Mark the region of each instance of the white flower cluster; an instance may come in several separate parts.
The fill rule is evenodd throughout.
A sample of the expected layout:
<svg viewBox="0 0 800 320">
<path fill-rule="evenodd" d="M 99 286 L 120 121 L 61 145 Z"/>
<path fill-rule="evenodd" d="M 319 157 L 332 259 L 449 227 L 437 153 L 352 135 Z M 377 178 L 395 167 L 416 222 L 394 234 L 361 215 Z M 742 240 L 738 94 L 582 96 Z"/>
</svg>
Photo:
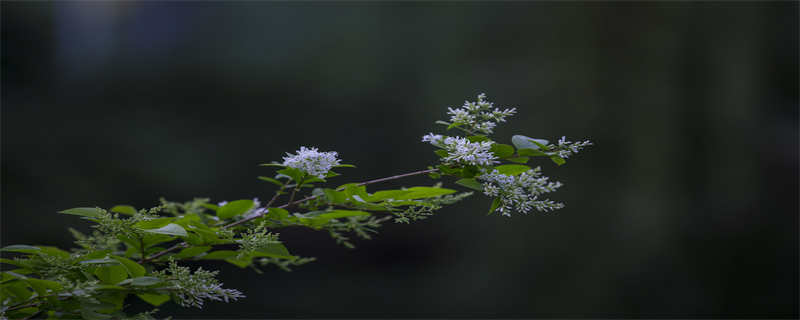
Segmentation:
<svg viewBox="0 0 800 320">
<path fill-rule="evenodd" d="M 490 151 L 493 141 L 471 142 L 465 138 L 461 137 L 448 137 L 431 133 L 422 137 L 422 142 L 428 142 L 447 151 L 448 155 L 441 160 L 449 164 L 461 164 L 483 166 L 497 163 L 497 157 Z"/>
<path fill-rule="evenodd" d="M 548 177 L 542 176 L 539 167 L 532 169 L 515 176 L 504 175 L 495 170 L 490 173 L 486 173 L 476 178 L 483 182 L 484 192 L 487 196 L 495 197 L 499 197 L 500 203 L 496 211 L 505 216 L 510 216 L 513 210 L 522 213 L 528 213 L 531 208 L 544 212 L 560 209 L 565 206 L 561 203 L 557 203 L 549 199 L 539 200 L 539 195 L 554 191 L 563 185 L 559 182 L 550 182 Z"/>
<path fill-rule="evenodd" d="M 296 154 L 287 153 L 287 156 L 282 158 L 284 159 L 283 165 L 285 166 L 302 170 L 311 175 L 324 179 L 329 170 L 334 166 L 339 165 L 340 161 L 337 157 L 337 152 L 319 152 L 317 148 L 311 148 L 301 147 Z"/>
<path fill-rule="evenodd" d="M 464 105 L 460 108 L 448 108 L 448 114 L 452 116 L 450 119 L 451 123 L 466 126 L 469 131 L 476 133 L 491 134 L 497 123 L 506 121 L 505 118 L 516 113 L 516 108 L 501 110 L 498 107 L 493 109 L 493 103 L 486 101 L 486 94 L 482 93 L 478 95 L 478 102 L 473 102 L 465 101 Z"/>
<path fill-rule="evenodd" d="M 170 261 L 169 267 L 165 270 L 157 271 L 155 274 L 163 279 L 169 279 L 168 281 L 171 285 L 170 289 L 176 298 L 178 304 L 185 307 L 193 307 L 202 308 L 205 300 L 222 301 L 229 302 L 246 296 L 236 289 L 227 289 L 215 278 L 219 271 L 207 271 L 199 268 L 193 274 L 188 267 L 178 266 L 174 261 Z"/>
<path fill-rule="evenodd" d="M 557 145 L 553 144 L 547 145 L 548 149 L 554 151 L 556 155 L 562 158 L 566 159 L 572 155 L 577 153 L 585 147 L 592 145 L 592 142 L 588 140 L 575 142 L 566 141 L 565 136 L 562 136 L 559 140 Z"/>
</svg>

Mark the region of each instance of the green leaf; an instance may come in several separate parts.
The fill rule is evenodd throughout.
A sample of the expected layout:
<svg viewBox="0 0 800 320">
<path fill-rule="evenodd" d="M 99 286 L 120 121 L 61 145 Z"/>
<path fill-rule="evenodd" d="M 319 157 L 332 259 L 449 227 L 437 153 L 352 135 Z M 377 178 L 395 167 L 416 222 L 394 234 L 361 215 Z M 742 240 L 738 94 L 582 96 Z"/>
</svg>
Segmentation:
<svg viewBox="0 0 800 320">
<path fill-rule="evenodd" d="M 132 278 L 131 285 L 134 286 L 148 286 L 160 283 L 163 281 L 161 279 L 157 277 L 147 276 L 142 276 L 140 277 Z"/>
<path fill-rule="evenodd" d="M 446 150 L 440 149 L 438 149 L 434 151 L 434 153 L 443 158 L 448 156 L 449 154 Z"/>
<path fill-rule="evenodd" d="M 287 258 L 295 258 L 289 252 L 287 248 L 283 244 L 277 243 L 269 244 L 253 253 L 253 256 L 264 257 Z"/>
<path fill-rule="evenodd" d="M 303 171 L 295 168 L 288 167 L 281 170 L 277 171 L 278 175 L 278 177 L 282 176 L 291 178 L 293 181 L 298 182 L 302 181 L 306 175 L 307 174 Z"/>
<path fill-rule="evenodd" d="M 111 208 L 110 211 L 123 214 L 129 215 L 133 215 L 137 213 L 137 211 L 133 206 L 125 205 L 118 205 Z"/>
<path fill-rule="evenodd" d="M 266 218 L 271 219 L 279 220 L 279 221 L 284 219 L 288 217 L 290 213 L 286 210 L 281 208 L 274 208 L 272 207 L 268 209 L 268 214 L 267 212 Z"/>
<path fill-rule="evenodd" d="M 405 190 L 409 193 L 395 197 L 395 200 L 410 200 L 415 199 L 430 198 L 450 194 L 457 192 L 451 189 L 432 187 L 412 187 Z"/>
<path fill-rule="evenodd" d="M 444 165 L 440 165 L 436 167 L 442 174 L 449 175 L 460 175 L 461 173 L 461 169 L 459 168 L 452 168 L 448 166 Z"/>
<path fill-rule="evenodd" d="M 179 225 L 171 223 L 160 228 L 154 229 L 142 230 L 150 233 L 159 234 L 177 236 L 186 237 L 188 235 L 185 229 Z"/>
<path fill-rule="evenodd" d="M 347 217 L 356 216 L 370 215 L 368 212 L 351 210 L 334 210 L 316 216 L 313 218 L 318 219 L 334 219 Z"/>
<path fill-rule="evenodd" d="M 238 252 L 230 250 L 217 250 L 219 251 L 215 251 L 208 253 L 208 254 L 201 257 L 201 259 L 206 260 L 222 260 L 235 257 L 238 255 Z"/>
<path fill-rule="evenodd" d="M 566 160 L 561 157 L 557 156 L 550 156 L 550 159 L 559 166 L 560 166 L 566 163 Z"/>
<path fill-rule="evenodd" d="M 483 135 L 473 135 L 475 136 L 471 136 L 467 137 L 467 140 L 473 143 L 478 142 L 488 141 L 490 140 L 487 136 Z"/>
<path fill-rule="evenodd" d="M 542 156 L 547 156 L 549 155 L 541 151 L 533 149 L 529 149 L 525 148 L 527 149 L 519 149 L 518 151 L 518 155 L 521 156 L 529 156 L 533 157 Z"/>
<path fill-rule="evenodd" d="M 335 165 L 332 167 L 337 168 L 356 168 L 356 166 L 351 164 L 338 164 L 340 165 Z"/>
<path fill-rule="evenodd" d="M 61 284 L 55 281 L 32 278 L 24 279 L 30 286 L 32 288 L 36 291 L 39 296 L 46 296 L 62 289 Z"/>
<path fill-rule="evenodd" d="M 121 263 L 121 265 L 125 268 L 129 275 L 133 278 L 143 276 L 146 272 L 145 268 L 136 262 L 126 258 L 118 256 L 112 256 L 112 259 L 114 259 Z"/>
<path fill-rule="evenodd" d="M 532 149 L 536 150 L 540 149 L 540 145 L 546 145 L 549 143 L 548 140 L 540 139 L 536 139 L 521 135 L 514 135 L 511 140 L 514 146 L 518 149 Z"/>
<path fill-rule="evenodd" d="M 337 190 L 342 189 L 344 189 L 345 195 L 349 198 L 354 196 L 355 195 L 362 199 L 369 197 L 369 196 L 366 191 L 366 187 L 364 186 L 359 186 L 358 184 L 354 183 L 350 183 L 341 186 L 337 188 Z"/>
<path fill-rule="evenodd" d="M 465 166 L 461 171 L 460 177 L 465 178 L 473 178 L 480 173 L 480 168 L 477 168 L 479 167 L 472 165 L 468 165 L 470 166 Z"/>
<path fill-rule="evenodd" d="M 232 201 L 219 208 L 217 211 L 217 216 L 221 219 L 228 219 L 233 217 L 239 215 L 243 214 L 254 208 L 255 204 L 253 200 L 246 200 L 240 200 Z"/>
<path fill-rule="evenodd" d="M 128 277 L 128 271 L 124 266 L 120 265 L 109 265 L 100 267 L 95 270 L 94 275 L 102 282 L 108 284 L 116 284 Z"/>
<path fill-rule="evenodd" d="M 449 126 L 450 124 L 449 122 L 441 121 L 442 120 L 438 120 L 433 123 L 437 124 L 444 125 L 446 126 Z"/>
<path fill-rule="evenodd" d="M 144 245 L 144 248 L 149 248 L 153 246 L 164 242 L 171 241 L 173 238 L 165 234 L 149 233 L 143 235 L 142 241 Z"/>
<path fill-rule="evenodd" d="M 323 192 L 328 202 L 335 204 L 342 204 L 347 202 L 347 195 L 345 192 L 341 191 L 337 191 L 333 189 L 328 188 L 324 188 Z"/>
<path fill-rule="evenodd" d="M 490 215 L 495 212 L 495 210 L 499 207 L 501 203 L 501 199 L 498 197 L 496 198 L 494 198 L 488 213 L 487 215 Z"/>
<path fill-rule="evenodd" d="M 507 158 L 506 160 L 517 163 L 521 163 L 524 164 L 528 162 L 529 161 L 529 157 L 526 157 L 522 156 L 524 157 L 519 157 Z"/>
<path fill-rule="evenodd" d="M 153 229 L 162 227 L 168 225 L 176 219 L 173 217 L 166 217 L 164 218 L 159 218 L 148 220 L 139 221 L 132 226 L 140 229 Z"/>
<path fill-rule="evenodd" d="M 389 199 L 395 199 L 400 196 L 411 192 L 407 190 L 381 190 L 383 191 L 378 191 L 363 200 L 370 202 L 376 202 L 383 201 Z"/>
<path fill-rule="evenodd" d="M 512 175 L 510 176 L 518 175 L 531 169 L 529 166 L 516 164 L 508 164 L 506 165 L 502 165 L 494 167 L 500 174 L 507 175 Z"/>
<path fill-rule="evenodd" d="M 20 261 L 3 258 L 0 258 L 0 263 L 2 263 L 12 265 L 19 267 L 25 268 L 27 267 L 24 263 Z M 4 268 L 0 268 L 1 269 L 6 269 Z"/>
<path fill-rule="evenodd" d="M 280 187 L 281 186 L 283 186 L 283 183 L 278 180 L 271 178 L 263 176 L 259 176 L 258 179 L 272 183 Z"/>
<path fill-rule="evenodd" d="M 499 158 L 503 159 L 509 157 L 513 155 L 515 150 L 513 146 L 505 144 L 494 143 L 489 150 L 493 153 Z"/>
<path fill-rule="evenodd" d="M 59 213 L 74 215 L 90 217 L 94 218 L 98 218 L 103 212 L 103 210 L 98 208 L 80 207 L 79 208 L 75 208 L 59 211 Z"/>
<path fill-rule="evenodd" d="M 0 251 L 12 252 L 27 253 L 32 253 L 39 252 L 42 250 L 39 248 L 34 246 L 26 245 L 8 245 L 10 246 L 3 247 Z"/>
<path fill-rule="evenodd" d="M 210 246 L 201 246 L 197 247 L 192 247 L 186 248 L 182 250 L 178 253 L 173 256 L 177 259 L 181 259 L 193 257 L 199 255 L 208 251 L 212 249 L 212 247 Z"/>
<path fill-rule="evenodd" d="M 119 261 L 109 258 L 102 258 L 98 259 L 93 259 L 80 261 L 79 263 L 84 264 L 119 264 Z"/>
<path fill-rule="evenodd" d="M 159 306 L 164 303 L 170 300 L 170 296 L 165 294 L 140 293 L 135 295 L 144 301 L 154 306 Z"/>
<path fill-rule="evenodd" d="M 245 268 L 251 264 L 252 262 L 252 258 L 248 257 L 245 257 L 241 258 L 231 258 L 223 260 L 234 265 L 240 268 Z"/>
<path fill-rule="evenodd" d="M 66 251 L 60 249 L 56 247 L 48 246 L 39 246 L 37 247 L 41 250 L 38 252 L 52 256 L 54 256 L 64 258 L 68 258 L 70 257 L 70 253 Z"/>
<path fill-rule="evenodd" d="M 482 184 L 475 179 L 474 178 L 470 178 L 468 179 L 461 179 L 456 181 L 455 183 L 468 188 L 479 191 L 483 191 L 484 189 Z"/>
<path fill-rule="evenodd" d="M 28 290 L 28 286 L 26 282 L 18 281 L 17 281 L 2 285 L 3 293 L 3 298 L 5 300 L 6 292 L 15 298 L 15 301 L 24 301 L 29 299 L 33 295 L 33 291 Z"/>
</svg>

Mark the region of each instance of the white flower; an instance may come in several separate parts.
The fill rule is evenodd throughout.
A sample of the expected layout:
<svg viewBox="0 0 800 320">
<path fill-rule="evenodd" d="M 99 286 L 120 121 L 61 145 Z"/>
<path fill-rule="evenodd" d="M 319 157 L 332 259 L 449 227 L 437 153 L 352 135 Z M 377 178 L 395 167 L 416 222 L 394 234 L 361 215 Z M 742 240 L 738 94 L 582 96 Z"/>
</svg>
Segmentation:
<svg viewBox="0 0 800 320">
<path fill-rule="evenodd" d="M 448 108 L 448 114 L 451 115 L 450 121 L 451 123 L 465 126 L 467 130 L 476 133 L 491 134 L 497 123 L 506 121 L 506 117 L 510 116 L 516 113 L 516 108 L 501 110 L 498 107 L 493 109 L 493 103 L 486 101 L 486 94 L 482 93 L 478 97 L 478 102 L 473 102 L 465 101 L 464 105 L 460 108 Z"/>
<path fill-rule="evenodd" d="M 500 203 L 496 211 L 505 216 L 510 216 L 512 211 L 516 211 L 522 213 L 527 213 L 532 209 L 539 211 L 546 212 L 562 208 L 565 206 L 548 199 L 542 200 L 537 199 L 543 193 L 553 192 L 563 185 L 559 182 L 550 182 L 548 177 L 541 176 L 540 166 L 515 176 L 504 175 L 495 170 L 490 173 L 486 173 L 476 177 L 483 182 L 484 192 L 487 196 L 495 197 L 499 197 Z"/>
<path fill-rule="evenodd" d="M 565 136 L 562 136 L 558 141 L 558 145 L 551 144 L 546 147 L 560 157 L 565 159 L 570 157 L 572 155 L 579 153 L 584 147 L 592 145 L 592 142 L 588 140 L 575 142 L 571 142 L 566 140 Z"/>
<path fill-rule="evenodd" d="M 442 144 L 443 137 L 442 135 L 438 135 L 431 133 L 430 133 L 422 137 L 422 142 L 428 142 L 436 146 L 441 146 Z"/>
<path fill-rule="evenodd" d="M 301 147 L 296 154 L 287 153 L 287 156 L 282 158 L 284 159 L 283 165 L 289 167 L 298 169 L 304 171 L 309 174 L 324 179 L 325 176 L 332 167 L 340 164 L 340 160 L 337 157 L 337 152 L 319 152 L 317 148 L 311 148 Z"/>
</svg>

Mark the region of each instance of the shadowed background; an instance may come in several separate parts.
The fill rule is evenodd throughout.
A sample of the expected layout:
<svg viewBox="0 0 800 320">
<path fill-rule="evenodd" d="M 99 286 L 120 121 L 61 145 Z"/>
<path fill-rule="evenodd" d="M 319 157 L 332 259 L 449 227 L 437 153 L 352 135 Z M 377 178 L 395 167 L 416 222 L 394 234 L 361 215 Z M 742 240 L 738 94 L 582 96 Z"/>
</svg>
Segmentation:
<svg viewBox="0 0 800 320">
<path fill-rule="evenodd" d="M 89 230 L 78 218 L 54 213 L 72 207 L 129 204 L 141 209 L 156 205 L 159 197 L 180 201 L 209 196 L 214 201 L 270 196 L 272 188 L 254 177 L 273 172 L 256 164 L 276 160 L 303 145 L 338 151 L 345 162 L 358 165 L 333 181 L 335 185 L 422 169 L 436 161 L 432 147 L 420 142 L 421 135 L 442 130 L 432 122 L 445 118 L 446 106 L 455 107 L 485 91 L 498 107 L 517 107 L 520 113 L 497 130 L 497 140 L 508 143 L 513 133 L 554 140 L 564 134 L 572 140 L 589 138 L 597 144 L 560 167 L 540 160 L 545 174 L 567 185 L 551 197 L 568 205 L 557 213 L 513 217 L 485 216 L 490 201 L 481 195 L 442 210 L 430 219 L 410 225 L 387 224 L 375 240 L 358 242 L 355 251 L 339 247 L 327 235 L 303 230 L 282 230 L 282 238 L 294 254 L 318 257 L 318 261 L 286 273 L 270 268 L 263 274 L 216 263 L 227 286 L 243 290 L 248 297 L 234 304 L 214 303 L 201 310 L 163 306 L 159 315 L 181 318 L 217 318 L 295 316 L 350 317 L 798 317 L 798 3 L 767 3 L 405 3 L 401 4 L 222 2 L 182 3 L 134 2 L 2 2 L 2 244 L 49 244 L 67 248 L 72 240 L 65 226 Z M 432 184 L 428 178 L 418 177 L 374 187 Z M 134 299 L 129 302 L 139 309 L 147 307 Z"/>
</svg>

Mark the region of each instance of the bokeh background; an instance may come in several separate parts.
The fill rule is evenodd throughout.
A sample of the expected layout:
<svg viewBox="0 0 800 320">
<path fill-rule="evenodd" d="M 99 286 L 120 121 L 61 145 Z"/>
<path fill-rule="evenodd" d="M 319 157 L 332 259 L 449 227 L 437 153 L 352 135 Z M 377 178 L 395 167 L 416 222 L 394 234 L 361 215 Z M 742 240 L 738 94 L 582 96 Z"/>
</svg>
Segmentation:
<svg viewBox="0 0 800 320">
<path fill-rule="evenodd" d="M 518 107 L 520 113 L 496 132 L 502 142 L 515 133 L 544 138 L 591 138 L 597 144 L 561 168 L 542 160 L 544 173 L 567 184 L 553 198 L 568 204 L 560 213 L 510 217 L 485 216 L 490 201 L 479 195 L 441 211 L 434 218 L 410 225 L 387 224 L 376 240 L 358 242 L 355 251 L 339 247 L 326 234 L 286 229 L 281 235 L 293 253 L 320 259 L 289 273 L 269 268 L 264 275 L 219 264 L 226 285 L 243 290 L 249 298 L 233 304 L 214 303 L 201 310 L 162 306 L 160 315 L 181 318 L 352 317 L 798 317 L 798 2 L 685 2 L 339 3 L 221 2 L 2 2 L 2 244 L 47 244 L 68 247 L 72 241 L 65 227 L 89 228 L 73 216 L 57 215 L 56 211 L 72 207 L 129 204 L 142 209 L 156 204 L 160 196 L 179 201 L 208 196 L 216 201 L 268 196 L 273 189 L 254 177 L 272 172 L 256 164 L 275 160 L 302 145 L 337 151 L 346 162 L 359 165 L 334 182 L 358 181 L 424 168 L 438 159 L 419 137 L 438 128 L 433 121 L 446 118 L 445 111 L 485 91 L 498 106 Z M 419 177 L 380 187 L 427 185 L 432 181 Z"/>
</svg>

